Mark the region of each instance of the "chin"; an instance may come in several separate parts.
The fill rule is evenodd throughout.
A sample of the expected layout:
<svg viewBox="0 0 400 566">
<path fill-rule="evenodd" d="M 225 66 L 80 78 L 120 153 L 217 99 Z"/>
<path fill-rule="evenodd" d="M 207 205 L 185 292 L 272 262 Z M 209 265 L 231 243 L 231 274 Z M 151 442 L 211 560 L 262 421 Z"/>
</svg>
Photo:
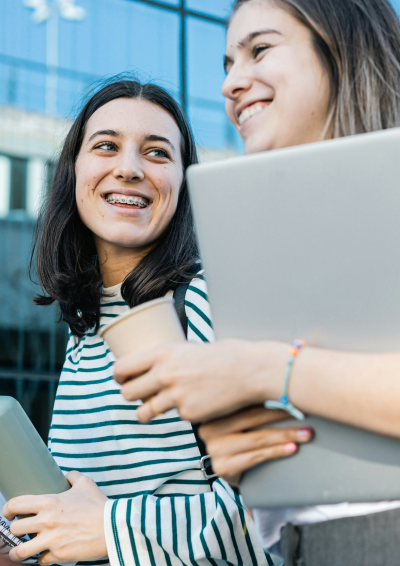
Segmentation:
<svg viewBox="0 0 400 566">
<path fill-rule="evenodd" d="M 140 248 L 149 245 L 145 238 L 141 235 L 134 233 L 130 233 L 126 229 L 121 233 L 116 232 L 112 234 L 108 234 L 106 238 L 103 238 L 109 243 L 116 247 L 127 248 Z"/>
<path fill-rule="evenodd" d="M 273 149 L 273 145 L 270 140 L 249 138 L 245 142 L 245 146 L 244 150 L 246 155 L 262 152 L 268 151 Z"/>
</svg>

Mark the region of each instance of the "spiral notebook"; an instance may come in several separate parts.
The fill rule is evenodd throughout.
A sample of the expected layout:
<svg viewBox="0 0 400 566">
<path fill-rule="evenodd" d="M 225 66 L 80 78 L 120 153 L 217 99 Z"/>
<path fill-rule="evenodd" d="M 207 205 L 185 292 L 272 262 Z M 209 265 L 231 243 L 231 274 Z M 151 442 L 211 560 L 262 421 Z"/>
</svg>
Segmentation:
<svg viewBox="0 0 400 566">
<path fill-rule="evenodd" d="M 8 524 L 4 519 L 4 518 L 0 516 L 0 552 L 5 550 L 5 547 L 13 548 L 23 543 L 24 540 L 12 534 L 9 528 Z"/>
<path fill-rule="evenodd" d="M 8 553 L 10 549 L 22 544 L 24 540 L 12 534 L 10 530 L 10 522 L 8 521 L 0 514 L 0 554 Z M 0 492 L 0 512 L 6 502 L 4 498 Z"/>
<path fill-rule="evenodd" d="M 8 521 L 0 514 L 0 554 L 6 554 L 13 548 L 25 542 L 26 539 L 13 535 L 10 530 L 10 522 Z M 0 511 L 1 511 L 6 501 L 0 492 Z"/>
</svg>

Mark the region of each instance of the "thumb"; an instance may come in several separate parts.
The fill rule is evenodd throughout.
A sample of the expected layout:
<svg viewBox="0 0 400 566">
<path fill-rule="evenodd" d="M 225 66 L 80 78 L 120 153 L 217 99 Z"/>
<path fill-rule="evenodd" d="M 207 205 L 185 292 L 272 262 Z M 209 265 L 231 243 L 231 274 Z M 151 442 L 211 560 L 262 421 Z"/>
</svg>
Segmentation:
<svg viewBox="0 0 400 566">
<path fill-rule="evenodd" d="M 82 476 L 84 475 L 77 471 L 70 471 L 66 476 L 66 478 L 71 485 L 72 487 L 80 478 L 84 477 Z"/>
</svg>

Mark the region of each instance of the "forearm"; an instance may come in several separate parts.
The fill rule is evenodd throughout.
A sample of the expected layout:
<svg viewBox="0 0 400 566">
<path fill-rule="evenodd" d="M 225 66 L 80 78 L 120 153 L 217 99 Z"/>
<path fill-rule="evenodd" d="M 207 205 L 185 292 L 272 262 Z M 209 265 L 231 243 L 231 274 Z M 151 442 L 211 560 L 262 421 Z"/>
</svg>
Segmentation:
<svg viewBox="0 0 400 566">
<path fill-rule="evenodd" d="M 259 405 L 270 399 L 278 399 L 282 393 L 287 362 L 289 345 L 281 342 L 262 341 L 227 340 L 199 346 L 187 343 L 140 354 L 118 361 L 115 367 L 115 376 L 120 383 L 125 383 L 121 391 L 126 399 L 132 401 L 151 398 L 151 408 L 147 402 L 138 411 L 139 418 L 147 423 L 157 414 L 177 407 L 182 418 L 196 422 L 206 422 L 226 416 L 253 405 Z M 308 347 L 300 352 L 293 366 L 289 387 L 290 400 L 304 412 L 351 424 L 386 434 L 400 437 L 400 353 L 386 354 L 360 354 L 331 351 Z"/>
<path fill-rule="evenodd" d="M 365 354 L 338 352 L 306 347 L 297 358 L 293 367 L 289 390 L 291 401 L 302 410 L 307 413 L 335 420 L 385 434 L 400 437 L 400 354 Z M 271 392 L 276 396 L 277 382 L 271 386 Z"/>
</svg>

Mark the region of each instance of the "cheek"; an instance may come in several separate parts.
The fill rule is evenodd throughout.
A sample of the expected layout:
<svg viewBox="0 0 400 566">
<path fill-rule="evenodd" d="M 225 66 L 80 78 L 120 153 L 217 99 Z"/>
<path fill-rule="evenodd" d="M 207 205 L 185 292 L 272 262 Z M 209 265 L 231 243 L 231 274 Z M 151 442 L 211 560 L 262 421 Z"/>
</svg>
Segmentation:
<svg viewBox="0 0 400 566">
<path fill-rule="evenodd" d="M 90 213 L 91 208 L 89 204 L 89 200 L 82 190 L 80 190 L 77 185 L 76 190 L 76 202 L 78 214 L 81 220 L 85 226 L 91 229 L 91 219 L 92 215 Z"/>
<path fill-rule="evenodd" d="M 76 181 L 75 195 L 77 207 L 79 215 L 86 225 L 85 219 L 86 213 L 87 215 L 87 210 L 89 203 L 88 193 L 90 192 L 89 188 L 77 174 Z"/>
<path fill-rule="evenodd" d="M 83 223 L 90 228 L 91 220 L 94 211 L 93 204 L 93 196 L 94 192 L 93 189 L 97 186 L 97 181 L 95 171 L 91 171 L 87 163 L 77 162 L 75 173 L 76 179 L 75 196 L 78 213 Z"/>
<path fill-rule="evenodd" d="M 295 62 L 282 47 L 281 51 L 276 50 L 276 52 L 271 51 L 271 53 L 264 57 L 263 61 L 257 66 L 257 73 L 255 77 L 255 81 L 263 86 L 266 94 L 269 93 L 274 98 L 274 102 L 279 102 L 281 98 L 286 98 L 293 90 L 295 95 L 297 90 L 292 88 L 299 73 Z"/>
<path fill-rule="evenodd" d="M 329 97 L 329 80 L 325 71 L 318 57 L 310 47 L 306 46 L 299 48 L 296 52 L 288 52 L 282 62 L 281 72 L 276 71 L 278 88 L 282 89 L 281 93 L 290 106 L 288 110 L 296 113 L 300 111 L 304 112 L 321 110 L 325 112 L 326 106 L 326 101 Z"/>
<path fill-rule="evenodd" d="M 85 194 L 84 186 L 83 186 L 78 178 L 76 180 L 76 187 L 75 192 L 76 196 L 76 200 L 78 208 L 79 208 L 80 204 L 84 202 Z"/>
<path fill-rule="evenodd" d="M 169 205 L 177 203 L 179 196 L 180 188 L 182 184 L 183 180 L 183 174 L 177 174 L 174 172 L 170 172 L 165 167 L 164 174 L 157 179 L 154 179 L 154 186 L 158 187 L 160 198 L 160 202 L 166 203 Z"/>
<path fill-rule="evenodd" d="M 235 110 L 235 103 L 234 101 L 230 99 L 226 99 L 225 103 L 225 107 L 226 113 L 230 121 L 236 126 L 237 122 Z"/>
<path fill-rule="evenodd" d="M 107 169 L 103 167 L 101 161 L 97 160 L 98 161 L 81 158 L 82 159 L 77 161 L 75 169 L 76 183 L 76 192 L 82 194 L 87 194 L 95 190 L 98 184 L 108 173 Z"/>
</svg>

